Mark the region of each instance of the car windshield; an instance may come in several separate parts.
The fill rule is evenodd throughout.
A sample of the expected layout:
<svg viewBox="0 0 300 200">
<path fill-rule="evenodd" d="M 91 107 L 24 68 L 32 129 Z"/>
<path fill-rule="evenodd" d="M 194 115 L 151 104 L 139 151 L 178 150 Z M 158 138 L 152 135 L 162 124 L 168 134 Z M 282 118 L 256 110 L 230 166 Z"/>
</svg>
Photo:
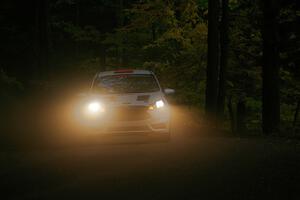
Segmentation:
<svg viewBox="0 0 300 200">
<path fill-rule="evenodd" d="M 113 75 L 101 77 L 97 80 L 96 81 L 93 88 L 95 92 L 108 93 L 140 93 L 155 92 L 160 90 L 159 86 L 156 80 L 153 75 L 129 74 L 123 74 L 121 75 Z"/>
</svg>

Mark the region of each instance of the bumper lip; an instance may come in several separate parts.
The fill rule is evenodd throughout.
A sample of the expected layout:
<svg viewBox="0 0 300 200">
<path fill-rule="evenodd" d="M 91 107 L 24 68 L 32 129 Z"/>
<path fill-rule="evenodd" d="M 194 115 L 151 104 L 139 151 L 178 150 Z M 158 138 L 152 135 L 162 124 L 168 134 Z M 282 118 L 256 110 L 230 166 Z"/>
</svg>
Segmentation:
<svg viewBox="0 0 300 200">
<path fill-rule="evenodd" d="M 166 134 L 170 133 L 166 130 L 162 131 L 153 131 L 149 130 L 151 131 L 103 131 L 99 132 L 102 134 L 113 135 L 142 135 L 157 134 Z"/>
<path fill-rule="evenodd" d="M 98 131 L 102 133 L 115 134 L 123 134 L 127 133 L 132 134 L 142 134 L 157 133 L 161 133 L 161 134 L 165 133 L 169 133 L 169 120 L 162 120 L 164 121 L 158 120 L 141 120 L 139 121 L 132 121 L 112 122 L 106 122 L 106 124 L 105 125 L 97 124 L 91 127 L 93 130 Z M 150 125 L 155 124 L 159 124 L 157 123 L 164 124 L 165 124 L 165 128 L 154 128 Z M 140 127 L 142 127 L 146 129 L 136 130 Z M 111 129 L 116 129 L 115 128 L 119 130 L 113 130 Z"/>
</svg>

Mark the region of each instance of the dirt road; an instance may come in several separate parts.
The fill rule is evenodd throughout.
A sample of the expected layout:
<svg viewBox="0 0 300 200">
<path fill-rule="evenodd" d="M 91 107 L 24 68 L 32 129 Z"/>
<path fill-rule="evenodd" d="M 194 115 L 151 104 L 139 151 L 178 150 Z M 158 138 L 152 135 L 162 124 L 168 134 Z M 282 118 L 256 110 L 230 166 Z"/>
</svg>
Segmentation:
<svg viewBox="0 0 300 200">
<path fill-rule="evenodd" d="M 0 154 L 0 174 L 2 199 L 212 199 L 216 198 L 237 199 L 300 199 L 300 143 L 296 141 L 277 139 L 223 137 L 211 136 L 206 133 L 197 120 L 184 109 L 175 108 L 171 141 L 167 142 L 157 140 L 147 136 L 138 136 L 134 135 L 102 137 L 95 135 L 90 137 L 84 136 L 87 140 L 81 143 L 62 141 L 70 138 L 71 132 L 62 137 L 56 137 L 56 141 L 51 140 L 51 144 L 56 142 L 61 144 L 41 148 L 46 140 L 39 141 L 37 136 L 32 143 L 40 143 L 41 145 L 24 146 L 20 149 L 3 150 Z M 56 129 L 44 126 L 45 131 L 69 131 L 57 125 Z M 48 123 L 44 121 L 44 125 Z"/>
</svg>

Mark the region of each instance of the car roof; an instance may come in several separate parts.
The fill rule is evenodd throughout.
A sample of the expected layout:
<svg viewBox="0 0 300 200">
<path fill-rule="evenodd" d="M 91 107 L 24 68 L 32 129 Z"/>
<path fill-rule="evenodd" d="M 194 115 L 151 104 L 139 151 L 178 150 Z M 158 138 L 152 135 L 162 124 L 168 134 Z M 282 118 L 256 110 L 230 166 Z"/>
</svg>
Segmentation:
<svg viewBox="0 0 300 200">
<path fill-rule="evenodd" d="M 106 71 L 100 72 L 96 75 L 99 77 L 100 77 L 112 75 L 123 74 L 135 74 L 148 75 L 152 74 L 153 76 L 153 72 L 152 72 L 148 70 L 144 70 L 130 69 L 119 69 L 117 70 Z"/>
</svg>

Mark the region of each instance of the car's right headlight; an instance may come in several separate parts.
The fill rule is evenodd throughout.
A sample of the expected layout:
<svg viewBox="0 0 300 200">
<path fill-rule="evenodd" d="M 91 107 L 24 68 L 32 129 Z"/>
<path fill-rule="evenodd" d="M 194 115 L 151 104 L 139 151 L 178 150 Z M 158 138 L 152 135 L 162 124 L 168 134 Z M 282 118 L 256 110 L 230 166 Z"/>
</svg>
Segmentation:
<svg viewBox="0 0 300 200">
<path fill-rule="evenodd" d="M 165 104 L 163 100 L 160 100 L 155 102 L 156 108 L 161 108 L 165 106 Z"/>
<path fill-rule="evenodd" d="M 165 104 L 163 100 L 159 100 L 157 101 L 152 105 L 149 107 L 149 110 L 153 110 L 158 109 L 165 107 Z"/>
</svg>

